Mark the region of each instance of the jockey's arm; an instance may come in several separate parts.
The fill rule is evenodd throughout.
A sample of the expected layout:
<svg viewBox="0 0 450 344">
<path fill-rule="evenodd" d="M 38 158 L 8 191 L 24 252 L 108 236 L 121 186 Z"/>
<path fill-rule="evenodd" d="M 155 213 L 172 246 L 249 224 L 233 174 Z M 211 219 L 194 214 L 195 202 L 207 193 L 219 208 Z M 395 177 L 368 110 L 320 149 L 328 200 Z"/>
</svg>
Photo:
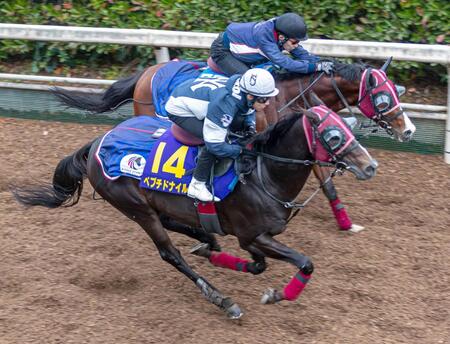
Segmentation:
<svg viewBox="0 0 450 344">
<path fill-rule="evenodd" d="M 226 140 L 228 128 L 232 121 L 237 110 L 234 104 L 228 102 L 222 98 L 219 97 L 210 103 L 208 107 L 208 112 L 205 118 L 203 128 L 203 135 L 206 147 L 213 154 L 219 157 L 226 157 L 237 158 L 242 150 L 241 146 L 237 144 L 229 144 Z"/>
<path fill-rule="evenodd" d="M 255 39 L 260 49 L 271 62 L 289 71 L 301 73 L 306 74 L 311 73 L 315 71 L 315 65 L 314 61 L 304 60 L 295 60 L 283 54 L 280 50 L 276 42 L 272 31 L 266 30 L 259 30 Z M 293 50 L 297 50 L 297 48 Z"/>
<path fill-rule="evenodd" d="M 205 144 L 208 150 L 213 154 L 219 157 L 226 157 L 237 158 L 242 150 L 241 146 L 234 144 L 230 144 L 226 142 L 226 137 L 228 130 L 217 124 L 207 118 L 205 118 L 203 129 L 203 133 Z"/>
<path fill-rule="evenodd" d="M 297 59 L 300 60 L 308 61 L 312 63 L 314 63 L 318 62 L 320 58 L 317 56 L 308 52 L 308 51 L 301 46 L 298 46 L 298 47 L 294 49 L 289 53 Z"/>
</svg>

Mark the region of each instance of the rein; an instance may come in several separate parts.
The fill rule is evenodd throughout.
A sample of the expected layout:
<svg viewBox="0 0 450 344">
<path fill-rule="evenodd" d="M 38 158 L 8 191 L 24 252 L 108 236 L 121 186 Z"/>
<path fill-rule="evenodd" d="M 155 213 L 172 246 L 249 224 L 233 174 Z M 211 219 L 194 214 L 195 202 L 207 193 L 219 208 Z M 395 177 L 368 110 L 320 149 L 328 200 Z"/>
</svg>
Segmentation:
<svg viewBox="0 0 450 344">
<path fill-rule="evenodd" d="M 334 73 L 331 73 L 331 81 L 332 85 L 336 92 L 339 98 L 345 106 L 349 112 L 353 117 L 355 117 L 354 113 L 353 113 L 349 104 L 344 96 L 337 85 L 336 81 L 334 77 Z"/>
<path fill-rule="evenodd" d="M 280 113 L 288 107 L 300 97 L 304 95 L 314 84 L 318 82 L 325 73 L 323 72 L 321 72 L 318 77 L 311 82 L 308 86 L 295 97 L 292 99 L 287 103 L 280 108 L 277 112 Z"/>
<path fill-rule="evenodd" d="M 277 156 L 262 152 L 257 152 L 245 149 L 242 153 L 253 156 L 256 156 L 257 165 L 256 166 L 258 180 L 261 185 L 263 191 L 272 199 L 287 209 L 295 209 L 294 213 L 289 217 L 286 223 L 289 223 L 298 213 L 302 209 L 310 202 L 319 191 L 325 183 L 326 183 L 337 174 L 342 174 L 346 167 L 344 163 L 336 164 L 314 160 L 303 160 L 286 158 Z M 281 200 L 268 191 L 263 181 L 262 174 L 262 162 L 264 158 L 287 164 L 294 164 L 307 166 L 318 165 L 318 166 L 331 167 L 335 166 L 336 168 L 324 182 L 324 183 L 317 188 L 302 204 L 294 201 L 285 201 Z"/>
</svg>

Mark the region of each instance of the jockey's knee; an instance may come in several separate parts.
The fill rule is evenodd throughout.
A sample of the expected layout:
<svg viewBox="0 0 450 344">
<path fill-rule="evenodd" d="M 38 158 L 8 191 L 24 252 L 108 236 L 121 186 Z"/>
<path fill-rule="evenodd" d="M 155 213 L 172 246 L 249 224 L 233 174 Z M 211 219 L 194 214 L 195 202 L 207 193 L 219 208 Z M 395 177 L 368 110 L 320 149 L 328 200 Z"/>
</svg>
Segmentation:
<svg viewBox="0 0 450 344">
<path fill-rule="evenodd" d="M 302 273 L 306 275 L 310 275 L 313 273 L 314 269 L 314 267 L 312 261 L 308 258 L 306 258 L 306 260 L 302 266 L 300 267 L 299 268 Z"/>
</svg>

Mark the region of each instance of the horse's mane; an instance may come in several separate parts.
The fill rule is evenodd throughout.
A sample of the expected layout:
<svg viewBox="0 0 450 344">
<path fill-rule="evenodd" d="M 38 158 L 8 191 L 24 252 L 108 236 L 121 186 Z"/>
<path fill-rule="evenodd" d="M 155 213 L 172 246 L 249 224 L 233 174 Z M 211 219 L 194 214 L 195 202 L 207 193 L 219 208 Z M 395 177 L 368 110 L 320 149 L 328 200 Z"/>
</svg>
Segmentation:
<svg viewBox="0 0 450 344">
<path fill-rule="evenodd" d="M 289 129 L 293 126 L 296 121 L 300 119 L 304 114 L 296 112 L 285 116 L 279 121 L 272 125 L 262 132 L 258 134 L 252 139 L 251 143 L 255 145 L 271 145 L 276 144 L 279 139 L 284 136 Z"/>
<path fill-rule="evenodd" d="M 369 66 L 360 62 L 348 64 L 334 59 L 331 60 L 335 63 L 334 64 L 336 72 L 336 75 L 341 77 L 347 80 L 347 81 L 351 81 L 360 80 L 362 73 Z M 283 71 L 285 72 L 275 72 L 274 75 L 276 81 L 282 81 L 296 79 L 307 76 L 307 75 L 299 73 L 294 73 Z"/>
</svg>

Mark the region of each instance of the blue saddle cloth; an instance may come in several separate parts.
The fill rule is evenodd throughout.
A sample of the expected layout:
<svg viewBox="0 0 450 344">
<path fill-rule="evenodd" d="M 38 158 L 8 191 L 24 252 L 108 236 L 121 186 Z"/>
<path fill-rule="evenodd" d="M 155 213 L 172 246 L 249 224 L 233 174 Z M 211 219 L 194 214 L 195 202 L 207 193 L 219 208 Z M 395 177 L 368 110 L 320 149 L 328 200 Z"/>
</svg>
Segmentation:
<svg viewBox="0 0 450 344">
<path fill-rule="evenodd" d="M 138 116 L 125 121 L 121 123 L 104 135 L 98 148 L 95 154 L 97 160 L 102 167 L 103 175 L 107 178 L 113 180 L 123 176 L 131 177 L 136 179 L 140 179 L 146 162 L 146 158 L 150 153 L 154 144 L 158 139 L 153 137 L 158 130 L 162 131 L 169 128 L 171 123 L 162 119 L 146 116 Z"/>
<path fill-rule="evenodd" d="M 140 180 L 140 186 L 148 189 L 175 194 L 185 195 L 189 184 L 192 178 L 192 173 L 195 167 L 198 153 L 198 147 L 185 145 L 176 140 L 169 129 L 171 123 L 167 120 L 146 116 L 138 116 L 123 122 L 104 135 L 95 154 L 96 158 L 102 169 L 105 178 L 113 180 L 123 176 Z M 224 174 L 214 179 L 213 184 L 214 194 L 223 199 L 235 188 L 238 178 L 232 165 Z M 159 138 L 153 136 L 165 130 Z"/>
<path fill-rule="evenodd" d="M 168 115 L 165 109 L 165 105 L 176 86 L 189 79 L 194 79 L 198 77 L 202 71 L 201 69 L 207 66 L 205 62 L 174 60 L 167 63 L 156 72 L 152 80 L 152 98 L 157 116 L 163 117 L 167 117 Z"/>
<path fill-rule="evenodd" d="M 192 178 L 192 173 L 195 167 L 198 153 L 198 147 L 185 145 L 176 140 L 171 131 L 169 130 L 162 135 L 157 144 L 154 145 L 151 153 L 148 157 L 147 162 L 141 179 L 140 186 L 148 189 L 175 194 L 185 195 L 189 184 Z M 213 191 L 215 195 L 222 199 L 232 192 L 238 180 L 238 177 L 232 165 L 223 175 L 213 178 Z"/>
</svg>

